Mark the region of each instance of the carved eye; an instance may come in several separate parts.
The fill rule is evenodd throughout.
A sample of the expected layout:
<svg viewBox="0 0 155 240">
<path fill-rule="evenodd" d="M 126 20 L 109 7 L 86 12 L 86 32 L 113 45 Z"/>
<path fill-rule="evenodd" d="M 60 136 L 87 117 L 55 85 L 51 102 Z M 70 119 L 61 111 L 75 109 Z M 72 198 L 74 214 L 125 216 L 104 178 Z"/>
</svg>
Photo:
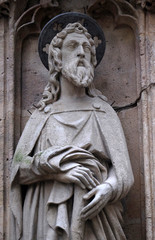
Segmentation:
<svg viewBox="0 0 155 240">
<path fill-rule="evenodd" d="M 70 42 L 67 46 L 67 48 L 72 50 L 76 48 L 77 47 L 77 43 L 75 42 Z"/>
<path fill-rule="evenodd" d="M 90 52 L 91 50 L 91 49 L 90 45 L 86 44 L 83 46 L 85 52 Z"/>
</svg>

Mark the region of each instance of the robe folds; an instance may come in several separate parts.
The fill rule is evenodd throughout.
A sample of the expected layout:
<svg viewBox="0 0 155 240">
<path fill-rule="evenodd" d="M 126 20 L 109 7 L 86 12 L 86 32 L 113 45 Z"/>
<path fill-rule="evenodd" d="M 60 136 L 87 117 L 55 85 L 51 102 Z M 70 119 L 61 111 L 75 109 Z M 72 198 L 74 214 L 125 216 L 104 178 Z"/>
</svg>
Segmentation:
<svg viewBox="0 0 155 240">
<path fill-rule="evenodd" d="M 97 97 L 88 100 L 81 105 L 81 103 L 77 103 L 76 107 L 71 105 L 65 107 L 55 103 L 47 106 L 44 111 L 35 110 L 28 122 L 19 141 L 14 157 L 12 166 L 11 187 L 11 217 L 10 240 L 84 240 L 88 239 L 95 240 L 124 240 L 126 239 L 121 226 L 122 219 L 121 214 L 122 209 L 120 201 L 127 194 L 133 183 L 133 176 L 123 131 L 117 115 L 109 104 Z M 62 172 L 66 172 L 77 166 L 83 166 L 90 169 L 94 177 L 98 183 L 108 182 L 109 172 L 112 168 L 117 180 L 117 184 L 112 185 L 113 191 L 112 198 L 99 214 L 91 220 L 83 221 L 80 216 L 81 210 L 89 203 L 82 198 L 89 191 L 81 189 L 77 184 L 68 183 L 64 183 L 54 180 L 53 175 Z"/>
</svg>

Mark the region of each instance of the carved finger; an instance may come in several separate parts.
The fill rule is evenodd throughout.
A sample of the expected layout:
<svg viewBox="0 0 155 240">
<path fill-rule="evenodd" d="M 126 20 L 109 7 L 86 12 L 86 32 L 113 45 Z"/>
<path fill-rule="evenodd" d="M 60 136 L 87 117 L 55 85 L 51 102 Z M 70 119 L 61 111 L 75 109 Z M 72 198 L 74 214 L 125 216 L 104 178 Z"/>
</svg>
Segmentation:
<svg viewBox="0 0 155 240">
<path fill-rule="evenodd" d="M 80 169 L 77 171 L 84 176 L 93 188 L 96 187 L 96 182 L 95 184 L 94 178 L 92 174 L 93 173 L 89 173 L 89 174 L 86 172 Z"/>
<path fill-rule="evenodd" d="M 96 188 L 93 189 L 83 196 L 83 199 L 86 200 L 87 200 L 95 195 L 96 191 Z"/>
<path fill-rule="evenodd" d="M 82 171 L 84 173 L 82 174 L 87 174 L 88 177 L 89 175 L 89 179 L 87 177 L 88 181 L 90 179 L 90 182 L 93 187 L 95 187 L 100 184 L 98 180 L 94 177 L 92 171 L 91 173 L 90 169 L 86 168 L 87 167 L 80 166 L 78 170 L 78 171 Z"/>
<path fill-rule="evenodd" d="M 97 205 L 92 209 L 90 210 L 92 211 L 90 211 L 84 215 L 83 214 L 83 218 L 86 222 L 86 220 L 94 218 L 96 215 L 100 213 L 100 212 L 103 208 L 102 204 L 101 206 Z"/>
<path fill-rule="evenodd" d="M 103 208 L 104 207 L 103 202 L 104 201 L 100 201 L 96 203 L 92 208 L 88 210 L 84 213 L 81 213 L 81 216 L 84 220 L 91 219 L 97 215 Z"/>
<path fill-rule="evenodd" d="M 94 176 L 94 181 L 96 185 L 96 186 L 101 184 L 100 183 Z"/>
<path fill-rule="evenodd" d="M 78 168 L 81 170 L 85 171 L 88 175 L 93 176 L 93 175 L 90 169 L 82 166 L 83 167 Z"/>
<path fill-rule="evenodd" d="M 90 183 L 85 176 L 81 173 L 80 173 L 77 172 L 72 175 L 75 177 L 79 179 L 77 180 L 79 180 L 84 184 L 86 188 L 91 189 L 92 189 L 92 185 L 91 187 Z"/>
<path fill-rule="evenodd" d="M 86 173 L 90 176 L 93 177 L 93 175 L 91 171 L 87 168 L 82 166 L 79 166 L 77 169 Z"/>
<path fill-rule="evenodd" d="M 85 214 L 93 208 L 93 207 L 97 205 L 100 200 L 98 197 L 96 197 L 86 206 L 85 206 L 81 212 L 81 214 Z"/>
<path fill-rule="evenodd" d="M 85 185 L 77 178 L 76 177 L 72 177 L 72 182 L 76 184 L 82 188 L 82 189 L 86 189 Z"/>
</svg>

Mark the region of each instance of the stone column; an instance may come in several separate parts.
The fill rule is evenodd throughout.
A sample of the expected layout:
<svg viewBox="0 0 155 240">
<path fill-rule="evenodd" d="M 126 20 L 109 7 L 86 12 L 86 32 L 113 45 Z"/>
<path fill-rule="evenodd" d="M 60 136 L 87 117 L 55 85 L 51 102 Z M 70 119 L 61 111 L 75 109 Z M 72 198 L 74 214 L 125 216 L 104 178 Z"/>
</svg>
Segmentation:
<svg viewBox="0 0 155 240">
<path fill-rule="evenodd" d="M 141 158 L 143 162 L 144 169 L 145 201 L 145 211 L 146 233 L 146 239 L 151 240 L 155 239 L 155 208 L 154 204 L 155 198 L 155 106 L 155 46 L 155 22 L 154 5 L 153 1 L 143 1 L 142 7 L 146 10 L 139 10 L 139 29 L 140 49 L 141 71 L 141 112 L 142 130 L 141 134 L 142 144 L 143 148 L 141 152 Z"/>
<path fill-rule="evenodd" d="M 11 164 L 14 148 L 14 31 L 13 16 L 10 15 L 10 5 L 9 0 L 0 1 L 0 57 L 1 55 L 0 62 L 0 77 L 1 75 L 0 82 L 0 240 L 9 239 L 9 199 L 10 177 L 10 162 Z"/>
<path fill-rule="evenodd" d="M 4 161 L 3 163 L 4 155 L 4 134 L 5 122 L 4 124 L 5 115 L 4 110 L 5 112 L 4 104 L 4 100 L 5 82 L 5 68 L 4 64 L 5 52 L 5 39 L 4 35 L 5 27 L 5 22 L 4 18 L 1 18 L 0 21 L 0 54 L 1 58 L 0 63 L 0 103 L 0 153 L 1 151 L 0 160 L 0 240 L 2 240 L 4 235 L 4 221 L 3 223 L 4 215 L 4 173 Z"/>
<path fill-rule="evenodd" d="M 148 213 L 148 215 L 146 215 L 147 231 L 147 238 L 148 240 L 155 239 L 155 185 L 155 14 L 150 12 L 147 12 L 146 17 L 146 73 L 147 93 L 146 91 L 147 99 L 147 123 L 145 121 L 144 124 L 147 124 L 147 142 L 148 150 L 147 148 L 148 155 L 144 151 L 144 156 L 146 156 L 147 155 L 148 161 L 146 165 L 143 166 L 147 166 L 150 165 L 150 172 L 146 171 L 145 176 L 147 181 L 148 179 L 147 175 L 149 175 L 149 182 L 148 182 L 150 190 L 150 196 L 148 205 L 147 205 L 148 196 L 147 183 L 146 186 L 146 210 L 148 210 L 148 206 L 149 205 L 150 209 Z M 145 137 L 144 135 L 144 140 L 146 140 Z"/>
</svg>

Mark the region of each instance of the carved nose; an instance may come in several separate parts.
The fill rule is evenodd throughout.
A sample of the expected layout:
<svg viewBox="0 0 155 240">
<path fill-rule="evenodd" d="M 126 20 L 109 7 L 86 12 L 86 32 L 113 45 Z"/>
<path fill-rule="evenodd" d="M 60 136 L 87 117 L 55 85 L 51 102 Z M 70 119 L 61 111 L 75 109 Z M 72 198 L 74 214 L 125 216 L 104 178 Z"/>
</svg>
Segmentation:
<svg viewBox="0 0 155 240">
<path fill-rule="evenodd" d="M 85 53 L 83 48 L 84 47 L 80 46 L 78 48 L 77 56 L 83 58 L 85 57 Z"/>
</svg>

